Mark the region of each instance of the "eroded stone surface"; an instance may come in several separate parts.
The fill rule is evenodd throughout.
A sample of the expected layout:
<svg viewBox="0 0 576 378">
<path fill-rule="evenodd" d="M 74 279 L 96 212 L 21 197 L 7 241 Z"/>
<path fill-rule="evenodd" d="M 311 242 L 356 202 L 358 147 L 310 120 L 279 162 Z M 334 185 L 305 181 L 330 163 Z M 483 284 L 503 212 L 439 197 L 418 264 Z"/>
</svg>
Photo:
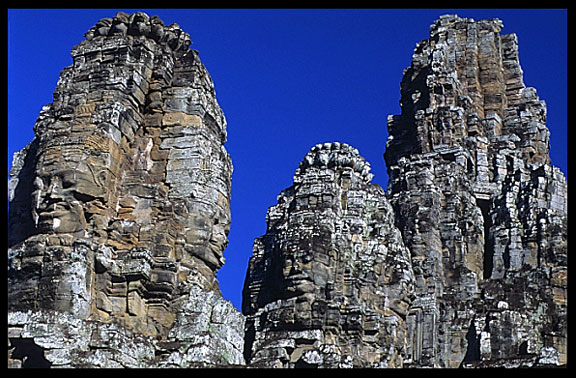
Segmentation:
<svg viewBox="0 0 576 378">
<path fill-rule="evenodd" d="M 393 213 L 381 187 L 371 183 L 370 165 L 350 145 L 335 142 L 315 146 L 304 158 L 294 176 L 294 185 L 278 195 L 278 204 L 270 208 L 267 215 L 267 233 L 255 241 L 244 288 L 243 311 L 247 316 L 246 358 L 253 366 L 298 367 L 402 367 L 405 350 L 406 325 L 405 320 L 411 301 L 413 278 L 409 254 L 393 221 Z"/>
<path fill-rule="evenodd" d="M 173 366 L 228 364 L 241 364 L 243 318 L 220 294 L 215 275 L 224 262 L 223 256 L 230 224 L 230 193 L 232 162 L 224 146 L 226 139 L 226 120 L 216 100 L 213 83 L 195 50 L 189 49 L 190 37 L 175 24 L 165 26 L 160 19 L 140 12 L 130 15 L 120 12 L 115 17 L 101 20 L 85 34 L 87 39 L 72 49 L 73 64 L 62 71 L 52 104 L 44 107 L 34 127 L 35 138 L 26 148 L 15 155 L 10 184 L 9 310 L 52 312 L 104 327 L 116 327 L 118 338 L 152 351 L 139 366 L 155 365 L 155 340 L 162 340 L 161 363 Z M 46 359 L 54 365 L 91 366 L 136 366 L 131 362 L 122 362 L 108 354 L 116 352 L 101 346 L 97 354 L 81 345 L 82 355 L 68 362 L 62 355 L 76 352 L 60 346 L 42 345 L 37 337 L 50 338 L 44 334 L 27 336 L 46 350 Z M 212 354 L 198 351 L 198 343 L 188 339 L 191 334 L 202 339 L 202 348 L 220 345 L 225 356 L 216 359 Z M 208 322 L 199 315 L 209 309 L 212 315 Z M 129 335 L 142 335 L 142 341 L 132 340 Z M 177 345 L 177 352 L 165 345 Z"/>
<path fill-rule="evenodd" d="M 222 265 L 230 222 L 230 184 L 232 165 L 225 148 L 226 122 L 215 96 L 212 80 L 190 45 L 190 37 L 175 24 L 165 26 L 158 17 L 121 13 L 99 21 L 72 51 L 74 63 L 63 70 L 52 103 L 43 108 L 34 127 L 35 139 L 15 155 L 9 184 L 8 315 L 9 367 L 208 367 L 239 366 L 270 367 L 504 367 L 562 366 L 567 363 L 567 181 L 559 169 L 550 165 L 545 103 L 522 80 L 516 35 L 500 35 L 500 20 L 476 20 L 444 15 L 430 27 L 430 37 L 418 44 L 401 83 L 401 115 L 389 116 L 385 157 L 390 178 L 387 192 L 373 183 L 369 165 L 352 146 L 336 142 L 317 145 L 305 156 L 294 176 L 294 184 L 280 193 L 277 204 L 268 210 L 266 234 L 256 239 L 243 290 L 243 316 L 219 294 L 216 272 Z"/>
<path fill-rule="evenodd" d="M 518 44 L 515 34 L 501 35 L 502 23 L 498 19 L 477 21 L 446 14 L 431 26 L 430 37 L 417 45 L 411 66 L 405 70 L 401 86 L 402 114 L 388 117 L 389 133 L 385 155 L 390 177 L 387 195 L 396 213 L 396 222 L 411 253 L 413 269 L 416 279 L 415 298 L 409 311 L 408 365 L 413 366 L 455 367 L 464 364 L 489 366 L 505 359 L 516 360 L 529 365 L 540 361 L 533 358 L 546 348 L 556 350 L 559 364 L 566 364 L 566 292 L 567 184 L 562 172 L 550 165 L 545 103 L 538 98 L 534 88 L 525 88 L 518 59 Z"/>
</svg>

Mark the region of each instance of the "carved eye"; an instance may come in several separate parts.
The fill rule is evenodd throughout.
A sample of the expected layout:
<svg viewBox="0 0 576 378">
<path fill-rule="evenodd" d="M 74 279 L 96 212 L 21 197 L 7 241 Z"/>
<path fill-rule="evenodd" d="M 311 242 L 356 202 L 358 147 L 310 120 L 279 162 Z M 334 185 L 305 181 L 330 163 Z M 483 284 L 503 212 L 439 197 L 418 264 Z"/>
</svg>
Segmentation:
<svg viewBox="0 0 576 378">
<path fill-rule="evenodd" d="M 62 180 L 62 188 L 65 189 L 72 187 L 74 184 L 74 182 L 69 180 Z"/>
<path fill-rule="evenodd" d="M 76 178 L 74 172 L 68 171 L 61 173 L 59 176 L 60 181 L 63 189 L 66 189 L 71 187 L 76 184 Z"/>
</svg>

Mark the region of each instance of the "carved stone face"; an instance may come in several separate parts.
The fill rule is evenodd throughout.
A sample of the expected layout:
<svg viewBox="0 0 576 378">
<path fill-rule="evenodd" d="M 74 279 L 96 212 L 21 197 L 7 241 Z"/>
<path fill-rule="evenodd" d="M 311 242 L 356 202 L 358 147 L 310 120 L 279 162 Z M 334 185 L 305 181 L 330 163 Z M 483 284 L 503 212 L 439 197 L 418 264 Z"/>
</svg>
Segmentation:
<svg viewBox="0 0 576 378">
<path fill-rule="evenodd" d="M 291 296 L 301 296 L 301 295 L 315 292 L 315 286 L 313 278 L 310 274 L 309 269 L 311 265 L 306 263 L 302 257 L 302 255 L 288 254 L 284 255 L 283 268 L 283 277 L 281 288 Z"/>
<path fill-rule="evenodd" d="M 23 289 L 13 293 L 14 303 L 26 301 L 35 307 L 39 299 L 34 284 L 26 276 L 31 269 L 37 270 L 42 283 L 59 302 L 46 308 L 75 312 L 107 319 L 111 317 L 139 332 L 154 334 L 166 331 L 174 319 L 174 312 L 181 301 L 171 307 L 172 298 L 180 299 L 189 284 L 199 284 L 204 290 L 217 286 L 216 272 L 224 263 L 223 252 L 227 245 L 230 226 L 230 187 L 232 164 L 225 147 L 225 119 L 217 102 L 210 77 L 194 51 L 188 50 L 189 36 L 175 24 L 166 28 L 158 17 L 151 20 L 143 12 L 130 16 L 120 12 L 116 17 L 101 20 L 86 35 L 86 40 L 71 51 L 75 63 L 63 71 L 51 105 L 44 108 L 35 127 L 36 137 L 14 178 L 13 213 L 21 225 L 12 239 L 40 235 L 43 243 L 15 282 L 21 279 Z M 74 243 L 88 246 L 86 250 L 74 249 Z M 76 304 L 81 298 L 87 306 L 79 308 Z M 29 299 L 21 298 L 24 291 L 30 292 Z M 42 262 L 37 262 L 39 253 L 44 253 Z"/>
<path fill-rule="evenodd" d="M 203 119 L 197 116 L 184 116 L 180 113 L 167 113 L 173 115 L 162 118 L 169 124 L 185 124 L 186 128 L 175 126 L 176 131 L 166 131 L 166 133 L 184 133 L 181 137 L 165 139 L 161 146 L 162 149 L 169 149 L 166 165 L 166 181 L 170 189 L 168 196 L 186 208 L 182 211 L 180 239 L 183 243 L 184 259 L 188 257 L 200 259 L 214 272 L 224 264 L 223 253 L 228 243 L 227 236 L 230 226 L 230 181 L 232 167 L 229 156 L 215 135 L 205 127 Z M 170 99 L 180 101 L 180 97 Z"/>
<path fill-rule="evenodd" d="M 216 216 L 213 219 L 212 229 L 210 234 L 209 243 L 209 247 L 213 254 L 223 264 L 223 253 L 225 249 L 228 244 L 228 240 L 227 236 L 230 230 L 230 222 L 229 218 L 224 211 L 218 211 Z"/>
<path fill-rule="evenodd" d="M 39 228 L 48 231 L 50 230 L 57 233 L 73 233 L 83 230 L 86 226 L 86 222 L 83 215 L 82 204 L 74 195 L 75 191 L 75 184 L 73 180 L 74 172 L 71 170 L 60 170 L 42 178 L 38 176 L 34 183 L 35 191 L 33 195 L 35 202 L 33 208 L 33 215 L 36 219 Z"/>
<path fill-rule="evenodd" d="M 200 259 L 213 269 L 219 269 L 224 263 L 223 253 L 228 243 L 227 237 L 230 227 L 230 222 L 225 212 L 221 211 L 217 211 L 215 215 L 212 216 L 199 213 L 193 214 L 188 217 L 187 226 L 184 233 L 184 237 L 186 245 L 185 249 L 191 255 Z"/>
</svg>

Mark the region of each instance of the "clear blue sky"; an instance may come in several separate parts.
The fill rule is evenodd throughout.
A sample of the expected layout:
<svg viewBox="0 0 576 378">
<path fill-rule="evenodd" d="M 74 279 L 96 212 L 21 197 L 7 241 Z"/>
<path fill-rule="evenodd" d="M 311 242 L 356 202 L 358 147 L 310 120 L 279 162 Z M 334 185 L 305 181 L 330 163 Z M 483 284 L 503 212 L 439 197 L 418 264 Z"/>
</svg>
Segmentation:
<svg viewBox="0 0 576 378">
<path fill-rule="evenodd" d="M 268 207 L 274 205 L 279 192 L 292 184 L 292 177 L 300 161 L 314 144 L 339 140 L 356 147 L 371 165 L 375 182 L 386 188 L 387 176 L 383 156 L 387 134 L 386 121 L 389 114 L 399 114 L 400 85 L 403 69 L 409 66 L 416 43 L 429 37 L 429 27 L 440 15 L 451 13 L 476 19 L 500 18 L 504 25 L 502 33 L 517 33 L 519 41 L 520 59 L 525 84 L 536 88 L 540 98 L 547 102 L 552 163 L 567 173 L 567 10 L 475 9 L 290 10 L 126 9 L 9 9 L 8 13 L 8 109 L 7 160 L 10 167 L 13 152 L 22 148 L 33 139 L 32 128 L 42 106 L 50 103 L 61 70 L 72 63 L 69 50 L 84 39 L 83 34 L 101 18 L 112 17 L 120 10 L 129 13 L 140 10 L 160 17 L 166 25 L 176 23 L 192 37 L 193 45 L 214 80 L 217 97 L 228 122 L 228 149 L 234 164 L 232 183 L 232 223 L 225 264 L 218 275 L 223 295 L 237 307 L 241 308 L 241 292 L 254 238 L 265 233 L 265 217 Z"/>
</svg>

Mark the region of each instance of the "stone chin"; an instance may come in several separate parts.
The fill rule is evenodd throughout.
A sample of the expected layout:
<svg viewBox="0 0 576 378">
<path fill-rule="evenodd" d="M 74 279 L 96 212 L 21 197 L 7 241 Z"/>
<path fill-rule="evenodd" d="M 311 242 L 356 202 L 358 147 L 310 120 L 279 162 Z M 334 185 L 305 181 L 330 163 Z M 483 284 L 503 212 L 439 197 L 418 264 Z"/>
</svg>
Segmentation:
<svg viewBox="0 0 576 378">
<path fill-rule="evenodd" d="M 222 267 L 225 261 L 223 254 L 227 244 L 220 241 L 216 241 L 211 239 L 202 241 L 198 240 L 193 244 L 186 248 L 189 255 L 199 259 L 206 264 L 209 268 L 215 272 Z"/>
</svg>

